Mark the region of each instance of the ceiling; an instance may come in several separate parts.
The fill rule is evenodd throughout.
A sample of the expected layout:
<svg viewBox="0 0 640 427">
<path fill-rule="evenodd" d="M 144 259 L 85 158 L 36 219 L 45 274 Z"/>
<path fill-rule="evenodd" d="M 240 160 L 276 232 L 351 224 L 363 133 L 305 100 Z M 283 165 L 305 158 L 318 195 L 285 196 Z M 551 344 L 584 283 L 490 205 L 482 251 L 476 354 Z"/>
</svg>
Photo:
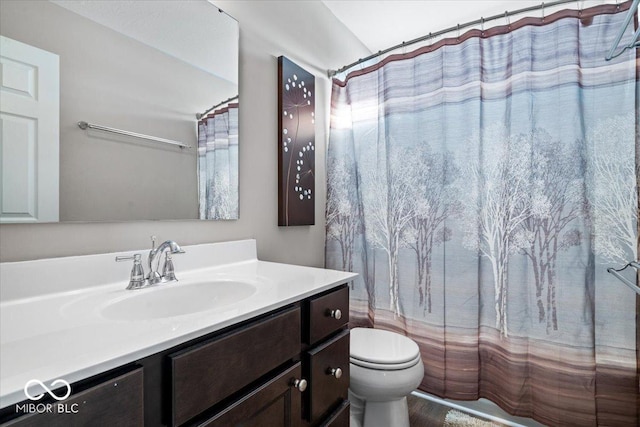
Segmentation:
<svg viewBox="0 0 640 427">
<path fill-rule="evenodd" d="M 335 16 L 373 53 L 427 34 L 485 17 L 504 14 L 505 11 L 512 11 L 532 6 L 540 5 L 542 1 L 523 0 L 367 0 L 322 0 Z M 547 6 L 546 15 L 561 8 L 584 8 L 603 3 L 615 3 L 615 0 L 596 0 L 592 1 L 578 1 L 552 9 Z M 503 25 L 502 19 L 486 26 Z M 541 16 L 531 12 L 528 16 Z M 520 17 L 513 17 L 512 22 Z"/>
</svg>

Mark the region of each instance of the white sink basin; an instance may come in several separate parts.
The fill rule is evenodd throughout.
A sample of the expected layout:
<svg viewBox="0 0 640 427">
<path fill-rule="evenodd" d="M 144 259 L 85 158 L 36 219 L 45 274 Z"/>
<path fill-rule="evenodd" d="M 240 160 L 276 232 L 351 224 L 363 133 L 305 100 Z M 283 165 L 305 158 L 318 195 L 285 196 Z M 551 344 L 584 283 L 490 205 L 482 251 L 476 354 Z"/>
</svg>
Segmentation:
<svg viewBox="0 0 640 427">
<path fill-rule="evenodd" d="M 102 308 L 101 315 L 106 318 L 116 320 L 142 320 L 172 317 L 186 315 L 216 309 L 234 304 L 250 297 L 257 291 L 256 287 L 250 283 L 230 280 L 209 281 L 184 284 L 180 283 L 162 284 L 142 290 L 128 291 L 132 294 L 111 302 Z"/>
</svg>

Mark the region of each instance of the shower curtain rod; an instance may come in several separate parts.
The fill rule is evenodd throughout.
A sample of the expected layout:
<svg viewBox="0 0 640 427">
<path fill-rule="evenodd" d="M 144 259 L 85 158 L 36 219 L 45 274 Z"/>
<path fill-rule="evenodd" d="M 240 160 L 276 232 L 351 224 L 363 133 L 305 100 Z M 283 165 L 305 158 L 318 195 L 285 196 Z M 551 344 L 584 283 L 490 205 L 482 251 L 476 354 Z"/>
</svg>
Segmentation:
<svg viewBox="0 0 640 427">
<path fill-rule="evenodd" d="M 640 270 L 640 263 L 637 261 L 632 261 L 628 263 L 623 267 L 618 269 L 614 268 L 607 268 L 607 272 L 613 275 L 633 290 L 640 296 L 640 287 L 633 283 L 629 280 L 621 275 L 620 272 L 628 268 L 628 267 L 632 267 L 636 269 L 636 270 Z"/>
<path fill-rule="evenodd" d="M 222 102 L 211 107 L 202 113 L 197 113 L 196 116 L 197 120 L 199 120 L 211 111 L 221 106 L 239 98 L 239 95 L 229 98 Z"/>
<path fill-rule="evenodd" d="M 405 42 L 396 45 L 360 59 L 337 70 L 327 70 L 328 77 L 331 78 L 340 73 L 355 66 L 395 50 L 433 38 L 445 34 L 481 24 L 482 25 L 489 21 L 500 19 L 532 11 L 543 10 L 547 7 L 552 7 L 568 3 L 577 2 L 580 0 L 559 0 L 546 3 L 544 1 L 539 5 L 524 8 L 512 11 L 506 11 L 502 14 L 487 17 L 454 26 Z"/>
</svg>

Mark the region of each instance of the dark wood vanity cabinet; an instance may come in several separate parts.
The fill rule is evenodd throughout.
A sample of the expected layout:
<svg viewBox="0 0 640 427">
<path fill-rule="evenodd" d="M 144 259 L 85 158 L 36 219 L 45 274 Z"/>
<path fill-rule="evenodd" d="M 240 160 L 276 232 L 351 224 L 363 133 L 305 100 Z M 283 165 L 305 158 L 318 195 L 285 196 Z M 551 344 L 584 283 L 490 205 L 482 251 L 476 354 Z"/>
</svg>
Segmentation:
<svg viewBox="0 0 640 427">
<path fill-rule="evenodd" d="M 4 410 L 0 417 L 1 426 L 89 426 L 174 427 L 195 426 L 314 427 L 318 426 L 349 427 L 349 405 L 347 393 L 349 376 L 348 287 L 342 285 L 328 291 L 196 339 L 101 375 L 82 381 L 83 388 L 74 384 L 73 393 L 64 403 L 78 403 L 80 411 L 75 414 L 37 414 L 18 417 Z"/>
<path fill-rule="evenodd" d="M 252 426 L 261 427 L 320 426 L 348 427 L 349 344 L 348 317 L 348 288 L 344 285 L 302 301 L 291 308 L 241 328 L 225 336 L 170 356 L 173 372 L 174 426 L 181 426 L 183 421 L 198 411 L 188 412 L 185 416 L 175 404 L 182 389 L 187 400 L 191 389 L 206 389 L 204 383 L 210 382 L 212 389 L 206 403 L 196 403 L 202 400 L 201 396 L 194 397 L 186 404 L 201 409 L 223 399 L 252 378 L 263 378 L 218 409 L 205 411 L 213 415 L 206 417 L 199 416 L 196 421 L 184 425 L 211 426 Z M 201 361 L 194 362 L 185 358 L 196 358 Z M 306 382 L 301 388 L 297 380 Z M 181 374 L 183 370 L 190 373 L 185 376 Z M 272 369 L 280 364 L 280 368 Z"/>
</svg>

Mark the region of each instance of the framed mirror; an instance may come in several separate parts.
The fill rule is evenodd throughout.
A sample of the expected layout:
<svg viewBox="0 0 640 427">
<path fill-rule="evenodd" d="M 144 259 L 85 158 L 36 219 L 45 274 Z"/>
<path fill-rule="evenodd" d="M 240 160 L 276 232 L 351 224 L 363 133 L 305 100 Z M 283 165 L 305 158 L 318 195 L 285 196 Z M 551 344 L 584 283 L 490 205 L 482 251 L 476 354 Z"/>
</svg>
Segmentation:
<svg viewBox="0 0 640 427">
<path fill-rule="evenodd" d="M 0 103 L 2 123 L 0 222 L 5 223 L 218 219 L 238 219 L 238 56 L 239 26 L 235 20 L 205 0 L 167 1 L 37 0 L 33 1 L 4 1 L 0 3 L 0 34 L 2 38 L 2 97 Z"/>
</svg>

